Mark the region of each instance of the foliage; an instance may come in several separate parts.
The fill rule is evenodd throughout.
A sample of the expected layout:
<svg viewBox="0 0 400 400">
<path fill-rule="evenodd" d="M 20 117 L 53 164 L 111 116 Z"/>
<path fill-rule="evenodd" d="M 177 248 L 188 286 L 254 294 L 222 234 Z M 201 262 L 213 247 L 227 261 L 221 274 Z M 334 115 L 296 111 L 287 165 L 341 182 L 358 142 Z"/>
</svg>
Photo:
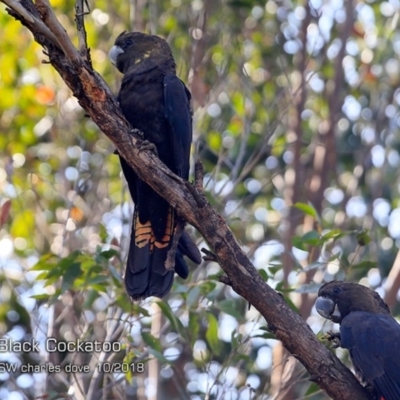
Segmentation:
<svg viewBox="0 0 400 400">
<path fill-rule="evenodd" d="M 195 124 L 193 154 L 201 158 L 206 168 L 205 187 L 210 201 L 218 208 L 266 281 L 281 292 L 318 333 L 322 323 L 312 310 L 313 297 L 320 283 L 333 278 L 360 281 L 378 290 L 393 307 L 399 287 L 386 277 L 395 272 L 400 233 L 398 167 L 400 162 L 398 69 L 399 34 L 395 25 L 399 11 L 397 2 L 360 1 L 352 9 L 339 2 L 259 1 L 165 0 L 157 2 L 112 2 L 93 1 L 85 22 L 94 66 L 116 92 L 121 77 L 107 60 L 107 53 L 118 33 L 130 27 L 166 36 L 173 49 L 180 77 L 189 84 L 193 97 Z M 291 379 L 286 383 L 281 366 L 285 365 L 277 343 L 257 312 L 217 279 L 221 268 L 210 261 L 194 270 L 187 281 L 177 280 L 168 299 L 134 304 L 127 300 L 122 281 L 132 207 L 112 146 L 88 118 L 52 68 L 44 62 L 47 58 L 26 29 L 7 15 L 2 4 L 0 14 L 1 52 L 0 75 L 0 264 L 0 334 L 15 341 L 39 340 L 42 353 L 0 354 L 0 361 L 19 366 L 51 362 L 55 365 L 90 365 L 92 373 L 104 361 L 146 365 L 144 373 L 138 368 L 107 375 L 109 387 L 93 373 L 76 375 L 84 382 L 85 398 L 95 398 L 103 387 L 103 398 L 122 398 L 117 390 L 126 391 L 126 398 L 151 398 L 155 386 L 161 398 L 262 398 L 288 390 L 287 398 L 326 399 L 298 365 L 288 372 Z M 47 382 L 42 374 L 0 373 L 0 398 L 29 398 L 46 394 L 51 398 L 78 398 L 81 388 L 67 371 Z M 122 344 L 119 353 L 45 353 L 45 337 L 54 336 L 59 341 L 96 340 Z M 51 1 L 58 17 L 77 44 L 74 24 L 74 1 Z"/>
</svg>

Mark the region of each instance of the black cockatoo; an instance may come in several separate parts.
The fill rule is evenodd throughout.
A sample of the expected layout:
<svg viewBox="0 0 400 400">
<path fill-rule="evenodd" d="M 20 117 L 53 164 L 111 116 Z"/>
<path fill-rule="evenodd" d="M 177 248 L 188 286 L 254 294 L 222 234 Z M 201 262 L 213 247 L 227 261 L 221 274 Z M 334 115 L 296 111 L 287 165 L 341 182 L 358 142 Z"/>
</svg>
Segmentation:
<svg viewBox="0 0 400 400">
<path fill-rule="evenodd" d="M 153 144 L 160 159 L 176 174 L 184 179 L 188 179 L 190 150 L 192 138 L 192 122 L 190 106 L 190 94 L 184 84 L 176 75 L 174 59 L 170 48 L 165 40 L 157 36 L 134 32 L 123 32 L 117 38 L 109 53 L 110 61 L 124 74 L 118 96 L 120 106 L 125 117 L 133 128 L 142 132 L 144 140 Z M 127 182 L 131 196 L 135 204 L 130 245 L 125 278 L 127 292 L 135 300 L 152 296 L 163 297 L 168 293 L 173 283 L 174 271 L 165 267 L 168 252 L 171 247 L 173 237 L 177 222 L 175 210 L 164 199 L 138 177 L 132 168 L 120 157 L 121 166 Z M 183 257 L 185 254 L 198 265 L 201 261 L 200 252 L 187 233 L 183 231 L 175 256 L 175 270 L 183 279 L 188 277 L 188 267 Z"/>
<path fill-rule="evenodd" d="M 339 281 L 334 281 L 323 285 L 319 290 L 316 308 L 320 315 L 340 324 L 340 345 L 348 350 L 356 372 L 362 383 L 371 389 L 377 400 L 400 400 L 400 325 L 392 316 L 388 306 L 376 292 L 364 286 L 358 284 Z"/>
</svg>

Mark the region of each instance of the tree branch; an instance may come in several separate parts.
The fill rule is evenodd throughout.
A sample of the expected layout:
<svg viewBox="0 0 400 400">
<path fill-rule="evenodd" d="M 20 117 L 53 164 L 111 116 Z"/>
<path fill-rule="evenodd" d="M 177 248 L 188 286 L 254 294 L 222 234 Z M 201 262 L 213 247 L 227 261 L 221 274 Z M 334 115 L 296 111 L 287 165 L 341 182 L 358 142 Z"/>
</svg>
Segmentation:
<svg viewBox="0 0 400 400">
<path fill-rule="evenodd" d="M 90 12 L 85 12 L 84 7 L 85 9 L 85 3 L 88 6 L 85 0 L 77 0 L 75 7 L 75 18 L 78 34 L 79 48 L 79 52 L 82 58 L 89 62 L 91 66 L 90 52 L 87 45 L 87 36 L 84 23 L 84 16 Z"/>
<path fill-rule="evenodd" d="M 58 42 L 65 55 L 73 62 L 77 62 L 81 60 L 78 52 L 75 48 L 70 39 L 66 31 L 58 21 L 48 0 L 36 0 L 35 4 L 37 9 L 41 16 L 41 18 L 45 25 L 47 26 L 57 39 Z"/>
<path fill-rule="evenodd" d="M 369 399 L 367 391 L 361 387 L 352 373 L 327 349 L 318 340 L 304 320 L 287 305 L 281 296 L 265 283 L 241 248 L 223 219 L 207 201 L 201 208 L 182 178 L 175 176 L 171 179 L 172 173 L 152 152 L 139 150 L 135 136 L 131 134 L 131 128 L 124 118 L 112 93 L 101 77 L 92 69 L 88 61 L 82 58 L 79 52 L 71 47 L 69 38 L 60 29 L 59 23 L 54 20 L 54 14 L 38 13 L 38 7 L 48 11 L 49 5 L 47 0 L 37 0 L 35 5 L 31 0 L 21 0 L 17 3 L 25 10 L 22 10 L 9 0 L 0 0 L 13 9 L 8 12 L 31 30 L 36 41 L 46 48 L 51 63 L 78 99 L 80 104 L 104 133 L 114 144 L 120 154 L 143 180 L 164 197 L 177 211 L 180 216 L 197 228 L 212 248 L 233 289 L 257 309 L 274 329 L 275 335 L 284 345 L 306 368 L 315 381 L 335 400 L 364 400 Z M 49 23 L 48 29 L 43 29 L 43 21 L 36 21 L 40 16 Z"/>
</svg>

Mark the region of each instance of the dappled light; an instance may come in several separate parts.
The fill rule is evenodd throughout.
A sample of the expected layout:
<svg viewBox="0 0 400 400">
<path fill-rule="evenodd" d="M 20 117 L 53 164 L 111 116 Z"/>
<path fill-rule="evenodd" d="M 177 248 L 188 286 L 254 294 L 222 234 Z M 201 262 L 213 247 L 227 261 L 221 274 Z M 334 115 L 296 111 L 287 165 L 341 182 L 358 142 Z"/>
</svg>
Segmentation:
<svg viewBox="0 0 400 400">
<path fill-rule="evenodd" d="M 133 27 L 164 37 L 172 47 L 178 74 L 192 92 L 193 126 L 192 163 L 199 158 L 206 169 L 203 184 L 207 200 L 221 214 L 264 281 L 274 289 L 306 320 L 315 334 L 332 329 L 332 323 L 320 319 L 313 305 L 320 284 L 335 279 L 357 282 L 375 289 L 387 302 L 396 316 L 400 311 L 400 274 L 397 261 L 400 245 L 400 121 L 399 56 L 400 52 L 399 5 L 396 1 L 244 1 L 179 0 L 123 2 L 95 1 L 85 18 L 92 65 L 116 94 L 122 78 L 106 56 L 118 34 Z M 111 399 L 270 399 L 327 399 L 301 364 L 294 360 L 273 335 L 273 327 L 233 289 L 218 279 L 224 271 L 216 261 L 208 260 L 196 268 L 191 261 L 188 281 L 177 277 L 170 294 L 161 302 L 155 298 L 132 303 L 125 291 L 123 282 L 133 207 L 114 146 L 82 108 L 28 30 L 6 13 L 3 0 L 0 9 L 0 95 L 0 336 L 16 342 L 38 340 L 39 353 L 0 352 L 0 363 L 17 364 L 90 365 L 93 371 L 98 362 L 145 363 L 144 372 L 122 371 L 100 375 L 104 381 L 89 374 L 63 372 L 51 382 L 43 372 L 0 371 L 0 398 L 16 400 L 60 392 L 72 399 L 98 399 L 103 388 Z M 60 341 L 108 341 L 121 344 L 122 350 L 114 355 L 101 353 L 50 353 L 45 344 L 49 334 Z M 74 2 L 51 1 L 56 15 L 77 47 Z M 194 228 L 186 226 L 200 248 L 209 246 Z M 340 350 L 336 354 L 347 364 L 347 353 Z"/>
</svg>

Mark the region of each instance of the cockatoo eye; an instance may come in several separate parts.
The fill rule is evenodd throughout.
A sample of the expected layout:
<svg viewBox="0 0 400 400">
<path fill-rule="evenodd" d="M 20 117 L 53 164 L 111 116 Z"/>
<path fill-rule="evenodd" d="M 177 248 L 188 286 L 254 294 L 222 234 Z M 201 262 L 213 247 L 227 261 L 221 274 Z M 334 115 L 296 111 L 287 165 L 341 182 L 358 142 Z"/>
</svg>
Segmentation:
<svg viewBox="0 0 400 400">
<path fill-rule="evenodd" d="M 333 293 L 336 295 L 340 294 L 341 292 L 341 288 L 337 287 L 333 289 Z"/>
</svg>

